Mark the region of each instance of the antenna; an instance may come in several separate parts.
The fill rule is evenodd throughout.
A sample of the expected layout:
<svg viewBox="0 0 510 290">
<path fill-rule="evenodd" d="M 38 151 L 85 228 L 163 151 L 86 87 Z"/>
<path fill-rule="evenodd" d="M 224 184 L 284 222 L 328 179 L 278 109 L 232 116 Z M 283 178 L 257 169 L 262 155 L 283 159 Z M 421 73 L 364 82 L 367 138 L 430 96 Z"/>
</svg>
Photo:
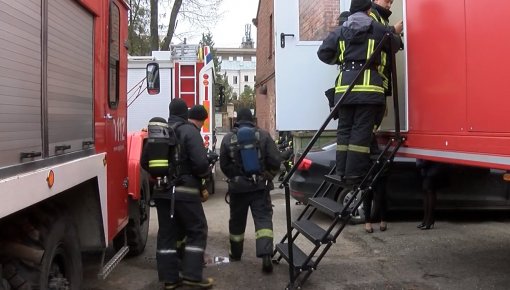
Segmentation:
<svg viewBox="0 0 510 290">
<path fill-rule="evenodd" d="M 251 34 L 251 24 L 246 24 L 245 27 L 245 36 L 243 39 L 242 46 L 240 47 L 245 48 L 253 48 L 254 46 L 253 39 L 252 41 Z"/>
</svg>

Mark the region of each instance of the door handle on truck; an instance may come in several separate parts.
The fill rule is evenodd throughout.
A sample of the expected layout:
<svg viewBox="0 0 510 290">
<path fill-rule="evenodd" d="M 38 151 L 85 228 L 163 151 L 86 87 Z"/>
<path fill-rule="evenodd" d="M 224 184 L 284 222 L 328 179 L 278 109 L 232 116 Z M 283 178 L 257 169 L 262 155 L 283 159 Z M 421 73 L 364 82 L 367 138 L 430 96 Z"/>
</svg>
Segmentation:
<svg viewBox="0 0 510 290">
<path fill-rule="evenodd" d="M 293 37 L 296 35 L 292 34 L 288 34 L 282 33 L 280 34 L 281 48 L 285 48 L 285 37 Z"/>
</svg>

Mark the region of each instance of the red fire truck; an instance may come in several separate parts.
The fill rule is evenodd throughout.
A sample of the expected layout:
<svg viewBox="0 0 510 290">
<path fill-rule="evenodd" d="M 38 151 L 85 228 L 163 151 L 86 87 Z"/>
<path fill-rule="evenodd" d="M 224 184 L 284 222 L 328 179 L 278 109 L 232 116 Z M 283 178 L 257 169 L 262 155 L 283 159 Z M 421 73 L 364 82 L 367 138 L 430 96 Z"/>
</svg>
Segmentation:
<svg viewBox="0 0 510 290">
<path fill-rule="evenodd" d="M 101 267 L 100 276 L 105 277 L 126 254 L 136 255 L 143 251 L 147 240 L 149 215 L 149 185 L 146 173 L 141 170 L 139 164 L 144 135 L 127 136 L 127 91 L 127 4 L 122 0 L 64 0 L 60 1 L 38 0 L 14 1 L 0 0 L 0 39 L 2 43 L 0 58 L 0 273 L 4 274 L 0 282 L 0 289 L 80 289 L 82 277 L 81 252 L 103 250 L 113 244 L 118 253 Z"/>
<path fill-rule="evenodd" d="M 128 118 L 127 122 L 128 132 L 135 132 L 146 127 L 149 119 L 155 116 L 168 117 L 168 105 L 173 98 L 182 98 L 189 107 L 199 104 L 205 106 L 209 116 L 206 120 L 201 130 L 205 145 L 208 149 L 213 150 L 212 142 L 215 125 L 215 106 L 222 106 L 219 97 L 214 95 L 215 89 L 215 76 L 214 65 L 209 47 L 189 44 L 172 45 L 170 51 L 153 51 L 151 56 L 128 56 Z M 145 90 L 146 66 L 153 61 L 159 65 L 160 86 L 161 92 L 152 96 Z"/>
</svg>

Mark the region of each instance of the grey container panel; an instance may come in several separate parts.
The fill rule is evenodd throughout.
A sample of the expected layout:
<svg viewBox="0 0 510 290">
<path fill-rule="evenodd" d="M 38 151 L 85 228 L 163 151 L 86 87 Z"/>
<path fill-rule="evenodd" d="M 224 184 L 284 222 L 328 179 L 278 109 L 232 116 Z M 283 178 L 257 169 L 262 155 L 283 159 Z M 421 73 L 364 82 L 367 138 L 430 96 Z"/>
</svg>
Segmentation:
<svg viewBox="0 0 510 290">
<path fill-rule="evenodd" d="M 42 148 L 41 129 L 41 54 L 40 50 L 41 44 L 41 7 L 40 0 L 12 1 L 0 0 L 0 41 L 2 45 L 2 51 L 0 55 L 0 167 L 19 164 L 21 152 L 41 152 Z"/>
<path fill-rule="evenodd" d="M 83 141 L 93 141 L 93 17 L 74 1 L 49 1 L 48 14 L 48 125 L 49 155 L 64 153 L 63 151 L 55 151 L 55 146 L 71 146 L 65 153 L 83 149 Z"/>
</svg>

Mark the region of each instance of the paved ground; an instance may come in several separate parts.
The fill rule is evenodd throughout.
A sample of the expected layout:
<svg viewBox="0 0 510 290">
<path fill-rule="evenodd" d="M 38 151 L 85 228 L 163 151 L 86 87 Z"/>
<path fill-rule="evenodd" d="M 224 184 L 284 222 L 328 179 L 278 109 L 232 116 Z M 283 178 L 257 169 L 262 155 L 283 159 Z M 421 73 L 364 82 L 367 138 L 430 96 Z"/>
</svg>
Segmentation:
<svg viewBox="0 0 510 290">
<path fill-rule="evenodd" d="M 410 214 L 394 213 L 387 232 L 381 232 L 377 229 L 373 234 L 365 233 L 361 225 L 347 227 L 317 269 L 302 289 L 510 289 L 510 277 L 507 272 L 510 268 L 510 221 L 507 214 L 489 214 L 471 213 L 460 216 L 456 213 L 446 213 L 440 216 L 435 229 L 428 231 L 421 231 L 415 228 L 420 213 Z M 206 266 L 205 274 L 216 279 L 215 289 L 284 289 L 288 282 L 288 268 L 285 262 L 276 266 L 273 275 L 266 275 L 261 272 L 261 261 L 254 256 L 255 237 L 252 219 L 250 217 L 246 233 L 245 253 L 241 262 L 213 265 Z M 162 289 L 157 280 L 155 253 L 155 240 L 157 229 L 155 209 L 153 208 L 149 241 L 145 253 L 138 257 L 124 260 L 105 281 L 100 281 L 95 278 L 97 268 L 89 263 L 96 257 L 87 257 L 89 265 L 86 267 L 84 289 L 95 290 L 120 289 L 140 290 Z M 217 193 L 204 205 L 209 224 L 209 233 L 207 253 L 211 259 L 216 256 L 228 256 L 228 205 L 223 201 L 226 184 L 219 175 L 217 183 Z M 272 194 L 274 213 L 275 241 L 278 242 L 285 233 L 285 207 L 283 191 L 275 190 Z M 293 216 L 298 215 L 304 207 L 293 204 Z M 320 217 L 319 222 L 325 225 L 330 221 L 327 217 Z"/>
</svg>

